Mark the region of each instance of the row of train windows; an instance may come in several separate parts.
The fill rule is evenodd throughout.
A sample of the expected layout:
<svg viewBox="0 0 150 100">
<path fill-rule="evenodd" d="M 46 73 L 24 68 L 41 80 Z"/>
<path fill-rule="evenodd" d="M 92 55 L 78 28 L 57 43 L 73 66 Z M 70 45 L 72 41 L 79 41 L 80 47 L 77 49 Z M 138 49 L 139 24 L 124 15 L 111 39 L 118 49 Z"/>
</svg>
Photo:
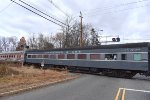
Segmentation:
<svg viewBox="0 0 150 100">
<path fill-rule="evenodd" d="M 28 55 L 28 58 L 47 58 L 56 59 L 56 55 Z M 86 59 L 87 57 L 87 55 L 85 54 L 78 54 L 78 59 Z M 67 59 L 75 59 L 75 54 L 67 54 Z M 93 58 L 97 59 L 100 59 L 100 55 L 96 55 L 92 54 L 91 57 L 91 58 L 95 59 Z M 65 59 L 65 55 L 63 54 L 59 54 L 58 57 L 58 59 Z"/>
<path fill-rule="evenodd" d="M 20 55 L 16 55 L 18 56 L 14 55 L 0 55 L 0 58 L 16 58 L 14 57 L 20 58 L 22 56 Z"/>
<path fill-rule="evenodd" d="M 101 60 L 99 59 L 103 60 L 101 59 L 110 60 L 117 60 L 118 59 L 117 54 L 104 54 L 104 56 L 102 59 L 101 54 L 90 54 L 90 59 L 94 59 Z M 45 58 L 56 59 L 56 55 L 28 55 L 28 58 Z M 137 61 L 142 59 L 142 57 L 140 53 L 135 54 L 133 56 L 133 60 L 136 60 Z M 77 59 L 87 59 L 87 54 L 77 54 Z M 75 54 L 67 54 L 66 58 L 69 59 L 75 59 Z M 121 54 L 121 56 L 120 60 L 127 60 L 127 54 Z M 65 55 L 63 54 L 58 54 L 58 59 L 65 59 Z"/>
</svg>

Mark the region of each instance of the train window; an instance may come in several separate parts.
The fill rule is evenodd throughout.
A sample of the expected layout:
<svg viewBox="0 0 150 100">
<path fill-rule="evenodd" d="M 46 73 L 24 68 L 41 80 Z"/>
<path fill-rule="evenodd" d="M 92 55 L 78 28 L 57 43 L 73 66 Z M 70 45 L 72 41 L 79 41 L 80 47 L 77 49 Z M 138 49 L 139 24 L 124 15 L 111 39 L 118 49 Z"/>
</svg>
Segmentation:
<svg viewBox="0 0 150 100">
<path fill-rule="evenodd" d="M 75 54 L 67 54 L 67 59 L 75 59 Z"/>
<path fill-rule="evenodd" d="M 50 55 L 50 59 L 56 59 L 56 55 Z"/>
<path fill-rule="evenodd" d="M 100 54 L 90 54 L 90 59 L 100 59 Z"/>
<path fill-rule="evenodd" d="M 48 55 L 44 55 L 44 58 L 48 58 L 50 56 Z"/>
<path fill-rule="evenodd" d="M 141 60 L 141 54 L 137 53 L 138 54 L 134 54 L 134 60 L 137 61 Z"/>
<path fill-rule="evenodd" d="M 127 54 L 122 54 L 121 56 L 121 60 L 127 60 Z"/>
<path fill-rule="evenodd" d="M 105 60 L 117 60 L 117 54 L 105 54 Z"/>
<path fill-rule="evenodd" d="M 32 55 L 32 58 L 36 58 L 36 55 Z"/>
<path fill-rule="evenodd" d="M 63 54 L 59 54 L 58 57 L 58 59 L 64 59 L 65 57 L 65 55 Z"/>
<path fill-rule="evenodd" d="M 37 58 L 43 58 L 42 55 L 37 55 Z"/>
<path fill-rule="evenodd" d="M 86 54 L 78 54 L 78 59 L 86 59 Z"/>
<path fill-rule="evenodd" d="M 28 55 L 28 58 L 31 58 L 31 55 Z"/>
</svg>

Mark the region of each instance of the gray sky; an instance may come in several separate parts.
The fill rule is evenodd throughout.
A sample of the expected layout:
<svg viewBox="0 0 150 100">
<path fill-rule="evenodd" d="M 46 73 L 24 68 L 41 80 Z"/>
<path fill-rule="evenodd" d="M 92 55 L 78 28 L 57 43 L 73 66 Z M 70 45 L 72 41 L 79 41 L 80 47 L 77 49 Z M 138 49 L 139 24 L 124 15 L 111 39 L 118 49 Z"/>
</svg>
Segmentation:
<svg viewBox="0 0 150 100">
<path fill-rule="evenodd" d="M 150 30 L 149 25 L 150 27 L 150 0 L 53 0 L 54 3 L 65 12 L 69 15 L 74 17 L 75 19 L 80 20 L 79 17 L 79 12 L 82 11 L 83 15 L 83 22 L 87 24 L 88 23 L 92 25 L 97 31 L 103 35 L 119 35 L 121 38 L 122 42 L 131 42 L 150 41 L 146 39 L 150 39 L 150 33 L 149 35 Z M 61 27 L 50 22 L 42 18 L 23 8 L 13 3 L 11 4 L 10 5 L 11 1 L 9 0 L 0 0 L 0 36 L 15 36 L 19 37 L 19 38 L 23 36 L 28 37 L 30 36 L 29 33 L 41 33 L 48 34 L 50 35 L 60 31 Z M 46 12 L 51 16 L 61 21 L 64 21 L 66 17 L 63 13 L 46 0 L 23 0 L 26 2 L 39 9 Z M 20 3 L 19 0 L 15 0 L 15 1 Z M 98 31 L 103 30 L 103 32 Z M 130 39 L 128 40 L 123 40 L 125 39 Z M 140 40 L 135 40 L 138 39 Z"/>
</svg>

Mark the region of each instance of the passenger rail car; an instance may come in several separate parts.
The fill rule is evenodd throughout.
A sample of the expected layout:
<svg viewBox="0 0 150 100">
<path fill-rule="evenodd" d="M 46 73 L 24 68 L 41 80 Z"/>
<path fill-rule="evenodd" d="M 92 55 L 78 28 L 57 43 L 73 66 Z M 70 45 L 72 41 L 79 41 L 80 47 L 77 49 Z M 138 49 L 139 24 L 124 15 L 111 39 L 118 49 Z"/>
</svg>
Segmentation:
<svg viewBox="0 0 150 100">
<path fill-rule="evenodd" d="M 77 48 L 63 49 L 43 50 L 30 50 L 26 51 L 25 63 L 36 64 L 41 64 L 42 62 L 46 65 L 53 66 L 57 65 L 58 66 L 64 66 L 71 70 L 84 70 L 97 73 L 100 73 L 104 75 L 119 77 L 123 77 L 130 78 L 137 74 L 138 73 L 148 76 L 150 75 L 150 44 L 148 43 L 129 43 L 127 44 L 103 45 L 91 47 Z"/>
<path fill-rule="evenodd" d="M 23 57 L 24 57 L 23 51 L 13 51 L 11 52 L 4 52 L 0 53 L 0 61 L 5 61 L 18 62 L 22 62 L 23 61 Z"/>
</svg>

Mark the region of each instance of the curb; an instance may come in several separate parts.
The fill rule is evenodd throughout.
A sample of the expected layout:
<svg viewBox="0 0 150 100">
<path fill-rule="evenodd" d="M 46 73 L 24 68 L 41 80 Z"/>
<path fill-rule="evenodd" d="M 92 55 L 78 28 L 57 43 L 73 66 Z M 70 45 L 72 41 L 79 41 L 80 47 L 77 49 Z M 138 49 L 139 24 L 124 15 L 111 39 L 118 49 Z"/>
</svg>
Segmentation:
<svg viewBox="0 0 150 100">
<path fill-rule="evenodd" d="M 64 79 L 52 82 L 47 82 L 42 84 L 36 85 L 31 86 L 27 88 L 24 88 L 16 90 L 10 91 L 8 92 L 0 93 L 0 97 L 3 97 L 4 96 L 16 94 L 22 92 L 28 91 L 34 89 L 45 87 L 49 85 L 53 85 L 59 83 L 65 82 L 68 81 L 78 78 L 80 75 L 78 75 L 78 76 Z"/>
</svg>

